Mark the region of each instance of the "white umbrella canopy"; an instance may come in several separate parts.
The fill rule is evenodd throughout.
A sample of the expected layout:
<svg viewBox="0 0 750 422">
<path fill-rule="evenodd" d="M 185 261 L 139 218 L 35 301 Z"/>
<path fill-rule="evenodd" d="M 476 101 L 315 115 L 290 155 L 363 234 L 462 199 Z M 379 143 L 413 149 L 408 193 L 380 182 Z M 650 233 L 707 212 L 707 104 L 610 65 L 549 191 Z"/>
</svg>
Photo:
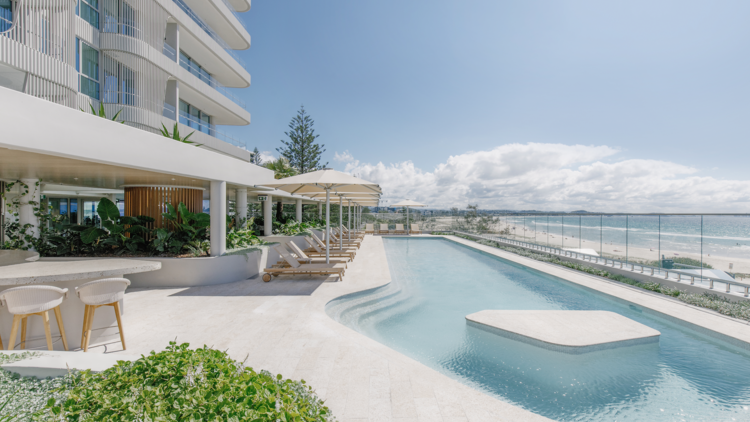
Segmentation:
<svg viewBox="0 0 750 422">
<path fill-rule="evenodd" d="M 407 235 L 410 235 L 409 216 L 409 207 L 424 207 L 427 205 L 407 199 L 389 206 L 393 207 L 406 207 L 407 211 L 407 225 L 406 229 Z"/>
<path fill-rule="evenodd" d="M 308 194 L 325 193 L 326 197 L 326 263 L 330 263 L 330 195 L 332 191 L 362 192 L 379 194 L 383 192 L 377 184 L 358 178 L 342 172 L 330 169 L 324 169 L 278 180 L 265 186 L 273 187 L 291 193 L 304 195 Z M 343 239 L 341 239 L 341 247 L 343 247 Z"/>
<path fill-rule="evenodd" d="M 395 204 L 389 205 L 391 207 L 423 207 L 427 206 L 427 205 L 414 201 L 407 199 L 402 201 Z"/>
</svg>

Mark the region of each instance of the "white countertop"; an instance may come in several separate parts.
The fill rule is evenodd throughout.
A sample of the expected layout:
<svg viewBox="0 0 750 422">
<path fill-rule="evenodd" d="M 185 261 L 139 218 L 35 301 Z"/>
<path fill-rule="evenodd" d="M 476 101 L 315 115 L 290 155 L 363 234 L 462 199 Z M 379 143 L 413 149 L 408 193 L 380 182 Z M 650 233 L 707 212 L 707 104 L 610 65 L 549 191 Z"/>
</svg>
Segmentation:
<svg viewBox="0 0 750 422">
<path fill-rule="evenodd" d="M 134 260 L 128 259 L 89 259 L 77 261 L 46 261 L 25 263 L 0 267 L 0 286 L 39 284 L 66 281 L 108 277 L 159 270 L 162 264 L 157 261 Z"/>
</svg>

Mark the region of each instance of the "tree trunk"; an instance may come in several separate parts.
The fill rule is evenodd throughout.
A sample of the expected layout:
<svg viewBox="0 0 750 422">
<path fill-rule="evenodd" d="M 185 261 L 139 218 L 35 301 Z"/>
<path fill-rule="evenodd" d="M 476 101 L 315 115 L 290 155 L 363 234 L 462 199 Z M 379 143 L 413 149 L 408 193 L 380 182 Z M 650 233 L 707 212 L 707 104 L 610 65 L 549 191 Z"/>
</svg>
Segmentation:
<svg viewBox="0 0 750 422">
<path fill-rule="evenodd" d="M 276 220 L 280 222 L 282 222 L 283 216 L 283 204 L 282 202 L 278 202 L 277 205 L 276 216 Z"/>
</svg>

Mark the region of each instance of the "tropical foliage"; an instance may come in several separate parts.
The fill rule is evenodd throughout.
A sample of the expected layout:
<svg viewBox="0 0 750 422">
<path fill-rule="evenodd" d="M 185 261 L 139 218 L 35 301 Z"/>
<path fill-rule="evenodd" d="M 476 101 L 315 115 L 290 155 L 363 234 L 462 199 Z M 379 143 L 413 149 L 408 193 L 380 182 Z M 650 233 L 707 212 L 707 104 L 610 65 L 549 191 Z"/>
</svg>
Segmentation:
<svg viewBox="0 0 750 422">
<path fill-rule="evenodd" d="M 74 374 L 70 387 L 61 388 L 61 392 L 67 393 L 65 399 L 49 398 L 44 414 L 40 415 L 42 420 L 55 421 L 103 420 L 136 421 L 275 421 L 323 422 L 335 420 L 330 411 L 304 381 L 292 381 L 265 371 L 257 372 L 241 363 L 233 360 L 224 352 L 206 347 L 191 350 L 188 344 L 170 343 L 166 350 L 158 353 L 152 352 L 133 362 L 120 361 L 115 366 L 100 373 L 86 371 Z"/>
<path fill-rule="evenodd" d="M 92 104 L 89 104 L 91 113 L 96 116 L 110 120 L 115 121 L 117 121 L 117 119 L 122 111 L 122 109 L 119 110 L 112 118 L 108 118 L 105 111 L 104 104 L 100 102 L 98 111 Z M 123 124 L 124 124 L 124 121 L 119 122 Z M 80 110 L 86 112 L 84 111 L 86 110 L 82 109 Z"/>
<path fill-rule="evenodd" d="M 275 160 L 264 163 L 263 166 L 273 171 L 275 179 L 280 179 L 292 176 L 298 174 L 297 170 L 292 166 L 287 158 L 283 156 Z"/>
<path fill-rule="evenodd" d="M 175 122 L 172 132 L 169 131 L 166 126 L 162 122 L 161 134 L 165 137 L 175 140 L 179 142 L 188 144 L 192 144 L 198 147 L 202 145 L 195 142 L 189 140 L 189 138 L 196 132 L 194 131 L 187 135 L 183 137 L 180 134 L 179 130 L 179 126 L 177 122 Z"/>
</svg>

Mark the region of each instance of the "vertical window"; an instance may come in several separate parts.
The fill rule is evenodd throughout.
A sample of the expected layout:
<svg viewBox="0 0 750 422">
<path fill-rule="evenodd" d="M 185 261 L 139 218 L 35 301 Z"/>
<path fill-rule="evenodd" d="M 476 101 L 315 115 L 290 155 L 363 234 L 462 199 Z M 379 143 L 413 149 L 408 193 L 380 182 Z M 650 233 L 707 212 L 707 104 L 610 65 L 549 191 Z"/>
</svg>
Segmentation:
<svg viewBox="0 0 750 422">
<path fill-rule="evenodd" d="M 77 12 L 80 17 L 89 23 L 95 28 L 99 29 L 99 0 L 79 0 L 77 7 Z"/>
<path fill-rule="evenodd" d="M 180 123 L 208 134 L 213 134 L 213 129 L 211 123 L 211 116 L 203 112 L 197 108 L 184 101 L 180 100 Z"/>
<path fill-rule="evenodd" d="M 115 0 L 116 1 L 108 1 L 104 2 L 103 7 L 104 17 L 103 22 L 103 26 L 102 31 L 109 33 L 120 33 L 119 22 L 120 17 L 119 8 L 119 2 Z"/>
<path fill-rule="evenodd" d="M 95 49 L 84 43 L 78 40 L 78 44 L 77 55 L 79 59 L 77 63 L 77 68 L 80 72 L 79 81 L 79 91 L 82 93 L 98 100 L 100 99 L 99 68 L 99 52 Z"/>
<path fill-rule="evenodd" d="M 214 86 L 213 80 L 212 76 L 195 61 L 189 56 L 182 51 L 180 51 L 180 65 L 194 75 L 208 84 Z"/>
<path fill-rule="evenodd" d="M 11 28 L 13 20 L 13 2 L 10 0 L 0 0 L 0 33 L 8 30 Z"/>
<path fill-rule="evenodd" d="M 103 68 L 104 72 L 104 88 L 103 101 L 106 103 L 116 103 L 130 105 L 134 105 L 135 100 L 134 73 L 130 68 L 121 64 L 110 57 L 105 55 Z"/>
<path fill-rule="evenodd" d="M 135 36 L 136 22 L 136 15 L 134 9 L 125 1 L 121 2 L 122 8 L 121 16 L 122 32 L 125 35 L 131 36 Z"/>
</svg>

